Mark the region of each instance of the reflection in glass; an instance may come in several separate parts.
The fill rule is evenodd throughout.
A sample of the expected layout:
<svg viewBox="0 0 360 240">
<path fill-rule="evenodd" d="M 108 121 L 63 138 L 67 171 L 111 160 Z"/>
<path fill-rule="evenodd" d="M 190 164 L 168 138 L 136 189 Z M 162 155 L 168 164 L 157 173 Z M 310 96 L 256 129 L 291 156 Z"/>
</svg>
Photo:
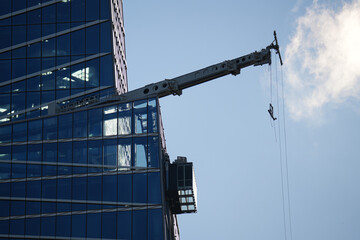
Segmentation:
<svg viewBox="0 0 360 240">
<path fill-rule="evenodd" d="M 28 124 L 28 141 L 41 140 L 42 136 L 42 121 L 40 118 L 39 120 L 29 121 Z"/>
<path fill-rule="evenodd" d="M 134 102 L 134 118 L 135 124 L 134 122 L 135 132 L 136 134 L 145 133 L 147 132 L 147 101 L 145 100 L 140 100 L 142 101 L 138 101 Z"/>
<path fill-rule="evenodd" d="M 117 159 L 117 140 L 115 139 L 111 139 L 107 140 L 104 140 L 104 165 L 108 165 L 116 167 Z"/>
<path fill-rule="evenodd" d="M 57 162 L 57 143 L 46 143 L 44 144 L 43 145 L 43 162 Z"/>
<path fill-rule="evenodd" d="M 99 109 L 93 109 L 88 111 L 88 135 L 89 137 L 100 136 L 102 135 L 102 108 L 97 108 Z"/>
<path fill-rule="evenodd" d="M 131 166 L 131 139 L 118 139 L 118 166 L 121 171 L 121 167 L 127 167 Z"/>
<path fill-rule="evenodd" d="M 32 145 L 28 145 L 28 153 L 27 157 L 28 161 L 37 162 L 41 162 L 42 154 L 42 145 L 40 144 L 30 144 Z"/>
<path fill-rule="evenodd" d="M 131 104 L 127 103 L 123 104 L 120 104 L 118 107 L 119 114 L 118 117 L 118 135 L 124 135 L 131 134 L 131 125 L 132 111 Z"/>
<path fill-rule="evenodd" d="M 134 160 L 134 166 L 139 167 L 147 167 L 147 141 L 146 137 L 142 138 L 134 138 Z"/>
<path fill-rule="evenodd" d="M 115 106 L 111 106 L 109 107 L 105 107 L 104 110 L 104 136 L 108 136 L 117 135 L 117 107 Z"/>
<path fill-rule="evenodd" d="M 44 125 L 43 123 L 44 128 L 43 135 L 43 140 L 56 139 L 57 139 L 57 117 L 53 117 L 51 118 L 45 118 L 44 121 Z"/>
</svg>

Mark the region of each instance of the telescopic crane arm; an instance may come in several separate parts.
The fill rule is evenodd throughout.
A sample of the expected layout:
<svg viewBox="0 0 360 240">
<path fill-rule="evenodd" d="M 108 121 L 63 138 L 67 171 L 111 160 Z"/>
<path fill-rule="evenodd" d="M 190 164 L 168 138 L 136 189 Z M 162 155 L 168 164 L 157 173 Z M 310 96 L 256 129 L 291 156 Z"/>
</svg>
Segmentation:
<svg viewBox="0 0 360 240">
<path fill-rule="evenodd" d="M 239 74 L 241 69 L 250 66 L 257 66 L 267 64 L 271 65 L 271 49 L 274 49 L 279 56 L 282 65 L 282 62 L 279 50 L 279 47 L 276 36 L 276 32 L 274 30 L 274 41 L 264 49 L 234 59 L 221 62 L 216 64 L 178 77 L 171 79 L 166 79 L 129 92 L 118 96 L 116 98 L 121 101 L 132 101 L 152 97 L 164 97 L 170 95 L 182 95 L 182 90 L 211 80 L 231 74 L 235 75 Z"/>
</svg>

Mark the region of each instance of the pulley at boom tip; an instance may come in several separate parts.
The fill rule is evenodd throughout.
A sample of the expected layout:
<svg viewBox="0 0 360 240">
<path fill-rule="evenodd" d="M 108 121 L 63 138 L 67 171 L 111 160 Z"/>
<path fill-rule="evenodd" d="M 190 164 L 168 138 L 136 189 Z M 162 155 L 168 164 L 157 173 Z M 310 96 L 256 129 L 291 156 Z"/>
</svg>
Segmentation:
<svg viewBox="0 0 360 240">
<path fill-rule="evenodd" d="M 274 31 L 274 39 L 272 43 L 266 48 L 269 49 L 274 49 L 279 56 L 280 64 L 283 65 L 282 56 L 281 58 L 280 50 L 277 38 L 276 31 Z"/>
</svg>

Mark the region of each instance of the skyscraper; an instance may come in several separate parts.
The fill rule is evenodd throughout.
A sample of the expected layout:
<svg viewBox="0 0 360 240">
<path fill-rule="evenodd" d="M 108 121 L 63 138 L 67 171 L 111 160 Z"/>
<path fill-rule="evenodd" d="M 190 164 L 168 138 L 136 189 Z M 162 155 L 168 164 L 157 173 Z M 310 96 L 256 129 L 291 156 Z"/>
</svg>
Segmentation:
<svg viewBox="0 0 360 240">
<path fill-rule="evenodd" d="M 122 7 L 122 0 L 2 0 L 0 11 L 0 202 L 0 238 L 19 239 L 68 239 L 72 238 L 137 239 L 175 239 L 179 237 L 175 213 L 196 212 L 192 164 L 181 158 L 171 165 L 167 155 L 158 98 L 144 98 L 127 102 L 115 97 L 127 92 L 126 61 Z"/>
</svg>

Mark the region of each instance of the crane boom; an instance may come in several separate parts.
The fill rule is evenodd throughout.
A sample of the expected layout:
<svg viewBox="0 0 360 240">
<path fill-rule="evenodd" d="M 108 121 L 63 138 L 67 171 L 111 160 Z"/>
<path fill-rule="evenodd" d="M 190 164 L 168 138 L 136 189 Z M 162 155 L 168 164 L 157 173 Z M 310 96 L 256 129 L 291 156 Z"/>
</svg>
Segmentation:
<svg viewBox="0 0 360 240">
<path fill-rule="evenodd" d="M 154 97 L 161 98 L 170 95 L 182 95 L 182 90 L 211 80 L 231 74 L 236 75 L 240 73 L 241 69 L 250 66 L 257 66 L 267 64 L 271 65 L 271 50 L 274 49 L 279 56 L 281 65 L 282 62 L 275 30 L 274 32 L 274 41 L 264 49 L 230 60 L 225 61 L 188 73 L 172 79 L 166 79 L 156 83 L 153 83 L 126 93 L 119 95 L 111 95 L 101 99 L 97 96 L 89 96 L 75 102 L 60 107 L 54 102 L 49 105 L 49 114 L 53 114 L 57 112 L 64 112 L 85 106 L 96 105 L 107 102 L 117 101 L 118 102 L 129 102 Z"/>
</svg>

